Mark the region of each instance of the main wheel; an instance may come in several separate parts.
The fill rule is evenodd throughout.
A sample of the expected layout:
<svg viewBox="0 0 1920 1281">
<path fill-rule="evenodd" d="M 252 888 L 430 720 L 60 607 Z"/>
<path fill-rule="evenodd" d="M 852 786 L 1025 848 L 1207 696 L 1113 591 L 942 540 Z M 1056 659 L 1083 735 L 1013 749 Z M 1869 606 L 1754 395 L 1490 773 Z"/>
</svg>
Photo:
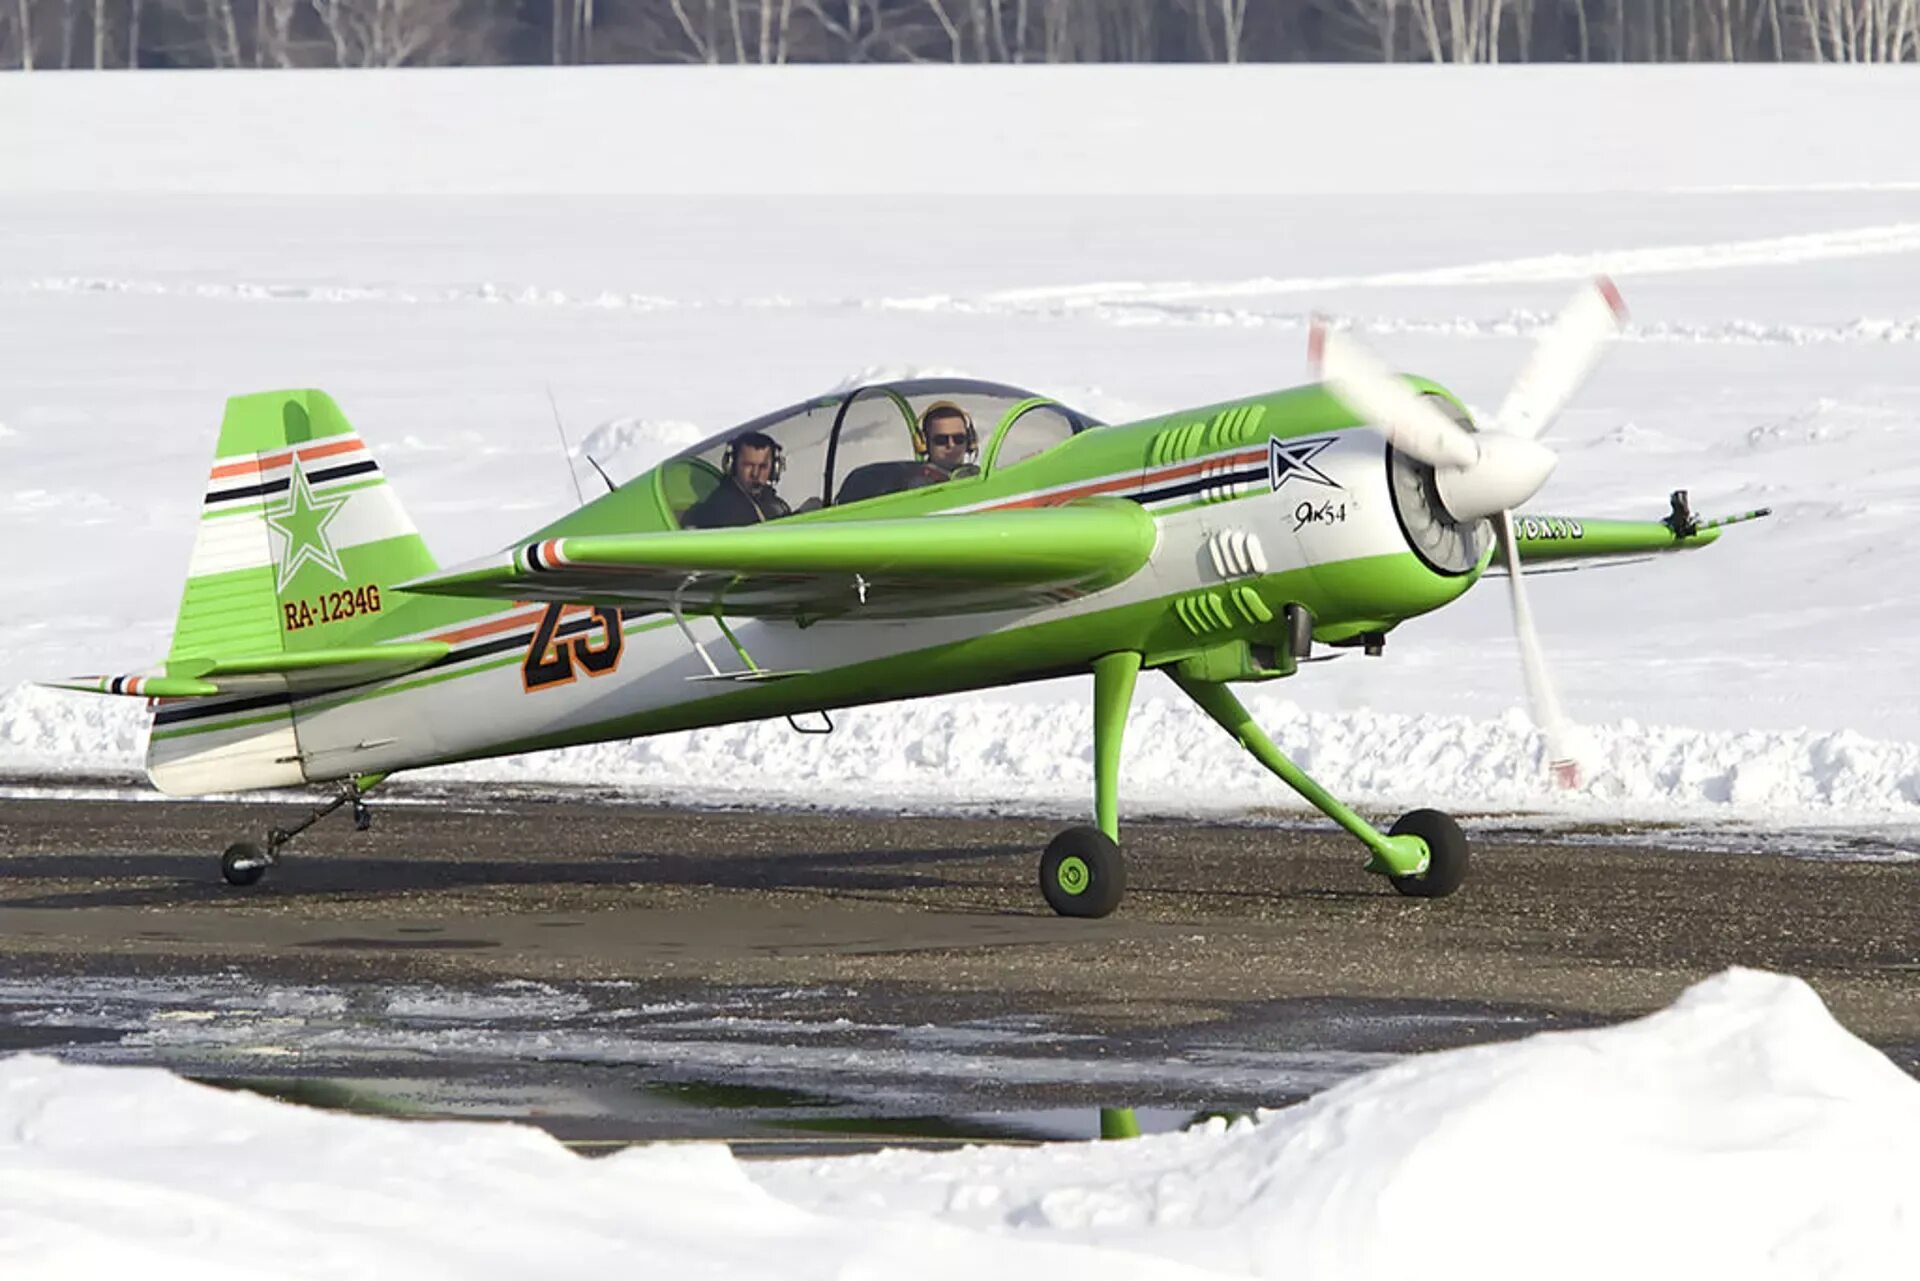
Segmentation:
<svg viewBox="0 0 1920 1281">
<path fill-rule="evenodd" d="M 1106 917 L 1118 906 L 1125 892 L 1125 862 L 1117 843 L 1096 827 L 1082 826 L 1063 831 L 1050 842 L 1040 861 L 1040 886 L 1047 903 L 1061 916 L 1088 918 Z"/>
<path fill-rule="evenodd" d="M 1425 873 L 1389 877 L 1395 889 L 1403 895 L 1430 898 L 1444 897 L 1456 891 L 1466 879 L 1469 862 L 1469 848 L 1467 840 L 1459 825 L 1446 813 L 1431 809 L 1420 809 L 1402 816 L 1389 831 L 1390 836 L 1411 835 L 1419 837 L 1426 843 L 1430 857 Z"/>
<path fill-rule="evenodd" d="M 269 865 L 269 860 L 263 850 L 254 843 L 242 841 L 229 845 L 222 858 L 221 867 L 223 878 L 231 885 L 238 887 L 249 886 L 259 881 Z"/>
</svg>

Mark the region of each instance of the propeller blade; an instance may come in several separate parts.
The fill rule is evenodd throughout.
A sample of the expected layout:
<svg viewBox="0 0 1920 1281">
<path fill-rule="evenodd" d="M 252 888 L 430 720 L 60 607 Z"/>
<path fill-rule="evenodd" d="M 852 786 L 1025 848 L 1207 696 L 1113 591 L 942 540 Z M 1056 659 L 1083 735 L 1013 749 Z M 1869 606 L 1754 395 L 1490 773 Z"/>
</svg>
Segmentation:
<svg viewBox="0 0 1920 1281">
<path fill-rule="evenodd" d="M 1549 676 L 1524 587 L 1520 560 L 1509 511 L 1501 511 L 1496 518 L 1496 529 L 1508 571 L 1508 583 L 1515 633 L 1518 641 L 1531 718 L 1546 738 L 1550 776 L 1559 787 L 1570 789 L 1581 786 L 1583 771 L 1576 742 L 1577 734 L 1561 708 Z"/>
<path fill-rule="evenodd" d="M 1609 342 L 1617 335 L 1626 315 L 1625 303 L 1610 279 L 1601 276 L 1580 288 L 1540 338 L 1511 388 L 1494 421 L 1500 431 L 1525 439 L 1536 439 L 1558 415 L 1598 363 Z"/>
<path fill-rule="evenodd" d="M 1436 488 L 1440 501 L 1457 520 L 1468 521 L 1481 519 L 1516 507 L 1533 497 L 1545 483 L 1558 461 L 1552 450 L 1536 441 L 1485 430 L 1474 437 L 1481 458 L 1474 466 L 1464 469 L 1435 468 Z"/>
<path fill-rule="evenodd" d="M 1359 342 L 1327 326 L 1323 318 L 1316 318 L 1310 333 L 1309 358 L 1319 377 L 1347 408 L 1379 429 L 1396 449 L 1434 467 L 1466 468 L 1472 466 L 1481 456 L 1472 435 L 1399 377 Z"/>
</svg>

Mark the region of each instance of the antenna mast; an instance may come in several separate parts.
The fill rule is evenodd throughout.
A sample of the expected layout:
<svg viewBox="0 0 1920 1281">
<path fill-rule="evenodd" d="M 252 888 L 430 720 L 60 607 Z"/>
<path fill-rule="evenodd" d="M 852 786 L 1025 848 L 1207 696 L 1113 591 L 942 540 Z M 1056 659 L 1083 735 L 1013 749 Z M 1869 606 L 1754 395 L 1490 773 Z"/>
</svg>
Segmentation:
<svg viewBox="0 0 1920 1281">
<path fill-rule="evenodd" d="M 576 471 L 572 462 L 559 410 L 550 383 L 545 388 L 562 448 L 564 459 L 567 465 L 570 479 L 576 492 L 577 501 L 581 506 L 585 506 L 584 497 Z"/>
</svg>

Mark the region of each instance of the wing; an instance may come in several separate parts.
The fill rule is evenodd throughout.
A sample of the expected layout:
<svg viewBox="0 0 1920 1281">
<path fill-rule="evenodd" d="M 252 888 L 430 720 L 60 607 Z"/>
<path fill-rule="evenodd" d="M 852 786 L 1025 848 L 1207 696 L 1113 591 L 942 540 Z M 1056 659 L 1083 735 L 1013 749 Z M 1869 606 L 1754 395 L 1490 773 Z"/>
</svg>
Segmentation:
<svg viewBox="0 0 1920 1281">
<path fill-rule="evenodd" d="M 1676 495 L 1673 513 L 1663 520 L 1586 519 L 1515 514 L 1512 518 L 1520 559 L 1529 571 L 1552 572 L 1642 561 L 1658 555 L 1703 547 L 1717 540 L 1723 528 L 1771 514 L 1766 508 L 1708 521 L 1695 520 L 1681 495 Z M 1501 576 L 1506 572 L 1497 559 L 1487 572 L 1489 576 Z"/>
<path fill-rule="evenodd" d="M 1052 508 L 869 520 L 785 520 L 739 528 L 624 535 L 550 538 L 444 573 L 401 584 L 403 590 L 434 594 L 810 620 L 852 614 L 876 620 L 1012 608 L 1096 591 L 1130 576 L 1146 562 L 1156 541 L 1153 519 L 1135 503 L 1107 500 Z"/>
</svg>

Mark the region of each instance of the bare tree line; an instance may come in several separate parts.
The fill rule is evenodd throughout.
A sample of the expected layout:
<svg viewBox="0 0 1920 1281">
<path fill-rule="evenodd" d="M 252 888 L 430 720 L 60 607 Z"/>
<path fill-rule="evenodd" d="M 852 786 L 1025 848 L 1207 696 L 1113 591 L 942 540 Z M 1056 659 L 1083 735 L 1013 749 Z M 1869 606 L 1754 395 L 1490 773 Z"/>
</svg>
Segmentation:
<svg viewBox="0 0 1920 1281">
<path fill-rule="evenodd" d="M 1920 0 L 0 0 L 0 68 L 279 67 L 374 67 L 532 63 L 978 63 L 1374 61 L 1440 63 L 1757 61 L 1896 62 L 1920 60 Z"/>
</svg>

